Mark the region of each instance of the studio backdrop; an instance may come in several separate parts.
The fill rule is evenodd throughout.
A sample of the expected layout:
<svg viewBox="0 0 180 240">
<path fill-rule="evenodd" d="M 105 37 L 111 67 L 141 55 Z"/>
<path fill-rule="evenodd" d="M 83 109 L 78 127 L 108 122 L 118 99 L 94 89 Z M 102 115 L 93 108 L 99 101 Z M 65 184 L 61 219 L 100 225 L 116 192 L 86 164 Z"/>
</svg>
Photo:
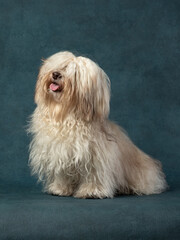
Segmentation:
<svg viewBox="0 0 180 240">
<path fill-rule="evenodd" d="M 3 240 L 7 237 L 26 236 L 21 233 L 21 227 L 13 227 L 17 219 L 27 219 L 26 214 L 32 217 L 29 226 L 24 232 L 28 232 L 29 240 L 33 236 L 39 239 L 43 236 L 60 236 L 66 237 L 78 231 L 82 239 L 95 239 L 91 229 L 85 227 L 79 231 L 75 224 L 76 220 L 97 230 L 99 239 L 119 239 L 117 236 L 135 236 L 139 239 L 164 239 L 172 234 L 172 239 L 178 239 L 179 233 L 178 227 L 179 220 L 177 212 L 179 208 L 178 202 L 180 179 L 180 71 L 180 2 L 176 0 L 118 0 L 107 1 L 103 0 L 77 0 L 29 0 L 0 0 L 0 101 L 1 105 L 0 118 L 0 188 L 2 205 L 2 227 L 7 230 L 1 232 Z M 141 198 L 120 197 L 110 200 L 80 202 L 71 198 L 58 198 L 41 193 L 41 186 L 36 183 L 36 178 L 30 174 L 28 163 L 29 154 L 28 147 L 31 138 L 26 132 L 29 117 L 35 109 L 34 96 L 35 85 L 42 60 L 57 52 L 66 50 L 70 51 L 77 55 L 82 55 L 90 58 L 103 68 L 111 80 L 111 106 L 110 119 L 122 126 L 136 145 L 146 153 L 161 161 L 170 189 L 163 195 Z M 28 195 L 28 199 L 47 199 L 49 205 L 43 208 L 39 203 L 31 202 L 23 209 L 17 207 L 19 203 L 7 203 L 10 196 L 17 199 Z M 60 221 L 58 227 L 64 229 L 63 218 L 70 222 L 73 218 L 70 233 L 64 232 L 61 236 L 52 219 L 52 226 L 41 223 L 41 219 L 48 223 L 48 216 L 56 221 Z M 73 208 L 68 201 L 74 201 L 80 211 L 76 215 L 77 219 L 69 213 L 65 212 L 54 217 L 52 213 L 54 208 L 62 206 L 67 210 Z M 141 228 L 141 221 L 151 225 L 155 215 L 159 225 L 154 232 L 154 226 L 151 227 L 151 234 Z M 141 220 L 137 217 L 142 209 L 138 209 L 136 213 L 128 212 L 128 220 L 123 209 L 135 209 L 139 204 L 139 200 L 144 207 L 142 211 Z M 96 224 L 101 222 L 109 216 L 111 218 L 102 230 L 102 235 L 96 228 Z M 34 230 L 33 221 L 39 220 L 42 231 Z M 27 206 L 34 206 L 36 220 L 32 216 L 30 211 L 26 213 Z M 119 217 L 123 213 L 126 227 L 125 231 Z M 148 209 L 157 210 L 149 217 Z M 13 211 L 17 217 L 13 221 L 11 215 Z M 99 219 L 94 215 L 100 208 Z M 87 202 L 93 212 L 88 212 Z M 112 218 L 116 223 L 111 226 Z M 134 230 L 139 228 L 140 235 Z M 46 209 L 53 210 L 46 214 Z M 107 215 L 103 205 L 108 209 Z M 168 220 L 169 212 L 173 213 Z M 84 207 L 83 211 L 80 207 L 82 203 Z M 115 203 L 116 209 L 112 209 Z M 131 232 L 127 229 L 135 229 Z M 91 233 L 87 236 L 86 231 Z M 174 209 L 170 204 L 175 205 Z M 161 209 L 160 214 L 157 209 Z M 61 220 L 57 219 L 61 215 Z M 36 193 L 40 195 L 32 195 Z"/>
</svg>

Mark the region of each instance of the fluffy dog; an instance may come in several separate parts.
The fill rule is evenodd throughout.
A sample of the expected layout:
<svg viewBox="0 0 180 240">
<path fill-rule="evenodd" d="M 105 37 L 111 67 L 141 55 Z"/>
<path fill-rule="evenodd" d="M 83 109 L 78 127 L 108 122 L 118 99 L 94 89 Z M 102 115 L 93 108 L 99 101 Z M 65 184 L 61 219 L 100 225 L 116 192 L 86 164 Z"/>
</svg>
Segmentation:
<svg viewBox="0 0 180 240">
<path fill-rule="evenodd" d="M 89 59 L 81 56 L 77 57 L 69 52 L 59 52 L 45 60 L 40 70 L 36 86 L 35 95 L 35 101 L 37 105 L 30 122 L 29 131 L 33 136 L 30 146 L 30 165 L 32 169 L 32 173 L 38 175 L 39 180 L 43 181 L 45 191 L 51 194 L 62 196 L 68 196 L 72 195 L 78 198 L 111 198 L 116 194 L 155 194 L 160 193 L 166 189 L 166 182 L 159 162 L 153 159 L 144 153 L 134 145 L 122 129 L 112 122 L 108 120 L 110 95 L 110 82 L 108 77 L 102 69 L 95 63 Z"/>
</svg>

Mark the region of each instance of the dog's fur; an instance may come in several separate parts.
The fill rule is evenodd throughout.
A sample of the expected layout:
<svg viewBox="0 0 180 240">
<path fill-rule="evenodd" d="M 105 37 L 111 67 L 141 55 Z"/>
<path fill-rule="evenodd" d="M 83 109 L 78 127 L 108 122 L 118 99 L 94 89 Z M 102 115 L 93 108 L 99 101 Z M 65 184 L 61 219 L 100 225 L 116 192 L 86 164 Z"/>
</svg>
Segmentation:
<svg viewBox="0 0 180 240">
<path fill-rule="evenodd" d="M 84 57 L 77 57 L 69 52 L 59 52 L 44 61 L 39 74 L 35 92 L 35 100 L 37 107 L 34 112 L 30 123 L 29 132 L 34 136 L 30 145 L 30 165 L 32 169 L 32 173 L 38 175 L 39 180 L 43 181 L 45 190 L 49 193 L 62 196 L 68 196 L 72 195 L 79 198 L 112 198 L 116 193 L 123 194 L 153 194 L 160 193 L 166 189 L 166 182 L 161 168 L 161 164 L 144 153 L 133 144 L 122 129 L 112 122 L 108 120 L 110 93 L 110 82 L 108 77 L 105 73 L 99 66 L 89 59 Z M 59 72 L 62 77 L 58 80 L 59 90 L 54 92 L 49 88 L 53 81 L 53 72 Z"/>
</svg>

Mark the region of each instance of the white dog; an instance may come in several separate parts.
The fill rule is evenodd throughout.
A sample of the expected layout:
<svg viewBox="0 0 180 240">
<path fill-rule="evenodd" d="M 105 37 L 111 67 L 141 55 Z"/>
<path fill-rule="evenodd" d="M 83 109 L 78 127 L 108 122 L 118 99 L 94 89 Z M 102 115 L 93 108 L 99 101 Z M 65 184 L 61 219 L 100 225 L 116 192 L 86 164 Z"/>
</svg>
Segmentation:
<svg viewBox="0 0 180 240">
<path fill-rule="evenodd" d="M 116 194 L 153 194 L 160 193 L 166 189 L 166 182 L 159 162 L 153 159 L 144 153 L 133 144 L 122 129 L 112 122 L 108 120 L 110 95 L 110 82 L 108 77 L 105 73 L 99 66 L 89 59 L 84 57 L 77 57 L 69 52 L 60 52 L 45 60 L 41 68 L 37 82 L 35 94 L 35 100 L 37 107 L 34 112 L 30 124 L 29 131 L 34 136 L 30 145 L 30 165 L 32 169 L 32 173 L 38 175 L 39 180 L 43 181 L 45 189 L 48 193 L 63 196 L 68 196 L 72 195 L 79 198 L 111 198 Z"/>
</svg>

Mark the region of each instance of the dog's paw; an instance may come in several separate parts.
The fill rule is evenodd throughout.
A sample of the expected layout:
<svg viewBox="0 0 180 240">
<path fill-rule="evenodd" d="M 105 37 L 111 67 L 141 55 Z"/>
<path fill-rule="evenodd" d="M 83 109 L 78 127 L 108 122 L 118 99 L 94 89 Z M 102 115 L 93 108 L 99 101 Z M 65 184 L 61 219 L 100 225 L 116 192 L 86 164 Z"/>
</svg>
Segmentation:
<svg viewBox="0 0 180 240">
<path fill-rule="evenodd" d="M 110 196 L 110 194 L 109 194 L 105 191 L 104 191 L 102 187 L 99 187 L 95 185 L 93 187 L 93 184 L 82 184 L 73 196 L 76 198 L 94 198 L 99 199 L 108 198 L 108 197 L 112 198 L 114 196 Z"/>
<path fill-rule="evenodd" d="M 63 187 L 59 185 L 55 184 L 51 184 L 48 189 L 48 193 L 53 195 L 64 196 L 71 196 L 73 193 L 73 191 L 71 187 Z"/>
</svg>

